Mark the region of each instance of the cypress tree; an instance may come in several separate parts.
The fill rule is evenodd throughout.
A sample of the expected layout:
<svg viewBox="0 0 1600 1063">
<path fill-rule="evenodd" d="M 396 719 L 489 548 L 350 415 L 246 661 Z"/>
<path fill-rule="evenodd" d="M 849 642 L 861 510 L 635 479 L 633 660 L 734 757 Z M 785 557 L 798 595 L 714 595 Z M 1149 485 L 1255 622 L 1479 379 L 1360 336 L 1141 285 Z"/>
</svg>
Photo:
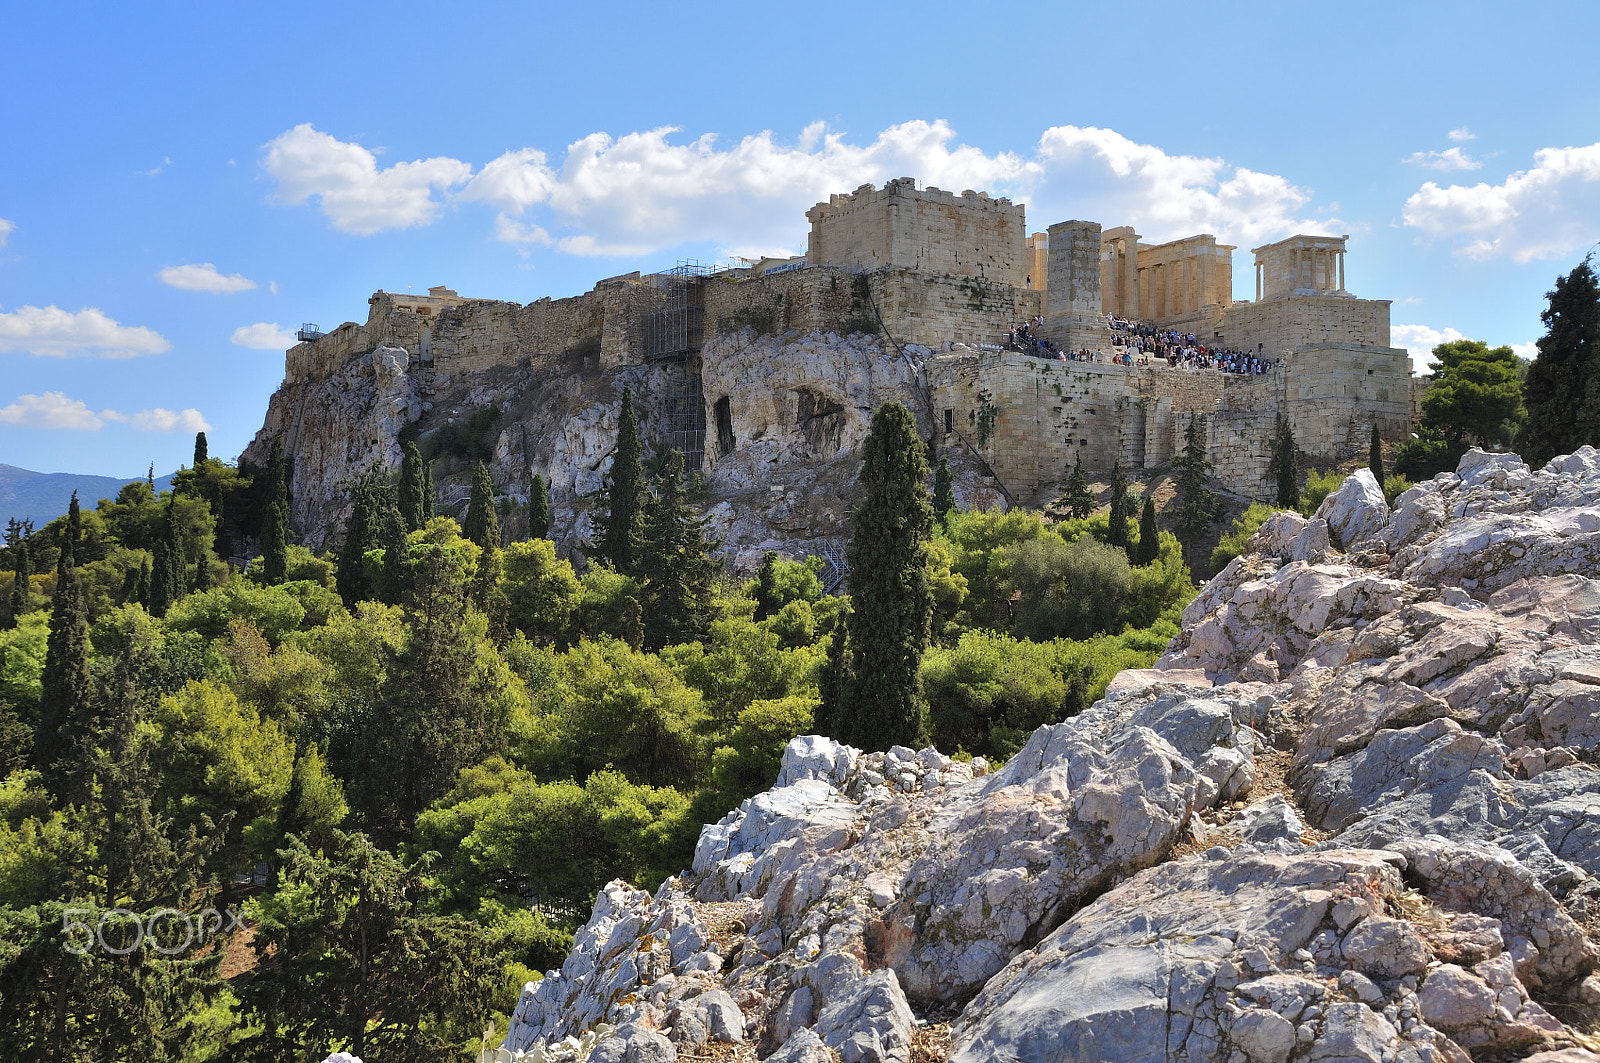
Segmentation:
<svg viewBox="0 0 1600 1063">
<path fill-rule="evenodd" d="M 463 536 L 486 550 L 492 546 L 498 548 L 500 544 L 500 530 L 495 505 L 493 482 L 487 464 L 479 462 L 475 471 L 469 503 L 463 527 Z"/>
<path fill-rule="evenodd" d="M 765 552 L 762 564 L 758 572 L 755 591 L 756 608 L 753 619 L 758 622 L 776 614 L 780 607 L 777 600 L 777 568 L 780 558 L 776 551 L 770 550 Z"/>
<path fill-rule="evenodd" d="M 921 658 L 928 643 L 932 606 L 925 554 L 934 519 L 927 487 L 928 470 L 924 446 L 916 434 L 915 419 L 902 403 L 891 402 L 876 411 L 865 443 L 859 480 L 864 490 L 864 501 L 852 513 L 852 539 L 847 549 L 853 610 L 849 623 L 849 645 L 854 663 L 835 737 L 866 750 L 884 750 L 895 744 L 916 745 L 922 728 Z"/>
<path fill-rule="evenodd" d="M 370 473 L 357 482 L 352 492 L 352 511 L 346 521 L 336 577 L 338 591 L 347 608 L 353 609 L 358 602 L 375 598 L 377 593 L 366 572 L 363 560 L 366 551 L 375 547 L 380 529 L 381 487 Z"/>
<path fill-rule="evenodd" d="M 1127 498 L 1128 481 L 1119 459 L 1116 459 L 1110 476 L 1109 525 L 1108 541 L 1110 545 L 1118 547 L 1131 556 L 1127 525 L 1129 517 Z"/>
<path fill-rule="evenodd" d="M 274 501 L 269 507 L 262 537 L 262 575 L 266 585 L 279 585 L 287 578 L 287 516 L 281 503 Z"/>
<path fill-rule="evenodd" d="M 849 610 L 847 605 L 835 615 L 827 656 L 818 676 L 820 703 L 813 714 L 813 733 L 834 737 L 840 733 L 841 724 L 846 715 L 844 708 L 853 669 L 853 657 L 849 644 Z"/>
<path fill-rule="evenodd" d="M 149 611 L 151 602 L 152 570 L 149 557 L 142 559 L 138 580 L 134 594 L 129 600 L 137 602 Z"/>
<path fill-rule="evenodd" d="M 935 473 L 933 503 L 934 512 L 941 528 L 947 527 L 949 514 L 957 507 L 953 492 L 953 483 L 946 456 L 941 456 Z"/>
<path fill-rule="evenodd" d="M 1213 467 L 1207 457 L 1206 443 L 1200 432 L 1197 417 L 1191 417 L 1185 436 L 1185 449 L 1172 461 L 1177 497 L 1172 512 L 1172 526 L 1184 548 L 1192 554 L 1202 537 L 1222 515 L 1222 500 L 1209 489 L 1206 481 Z"/>
<path fill-rule="evenodd" d="M 208 444 L 205 432 L 201 431 L 196 434 L 193 459 L 193 467 L 198 470 L 208 459 Z"/>
<path fill-rule="evenodd" d="M 596 544 L 598 553 L 623 575 L 637 574 L 637 557 L 643 526 L 643 511 L 646 493 L 637 424 L 630 387 L 624 387 L 618 425 L 617 445 L 610 474 L 608 490 L 609 510 L 601 542 Z"/>
<path fill-rule="evenodd" d="M 1537 343 L 1539 353 L 1526 373 L 1525 396 L 1528 416 L 1515 442 L 1523 459 L 1536 469 L 1558 454 L 1569 453 L 1584 444 L 1600 444 L 1600 374 L 1595 370 L 1600 357 L 1600 281 L 1587 258 L 1564 277 L 1558 277 L 1554 289 L 1547 293 L 1548 306 L 1540 317 L 1548 332 Z"/>
<path fill-rule="evenodd" d="M 1279 509 L 1292 511 L 1298 509 L 1300 502 L 1300 473 L 1296 443 L 1291 422 L 1280 413 L 1276 419 L 1276 427 L 1268 475 L 1276 484 L 1275 503 Z"/>
<path fill-rule="evenodd" d="M 153 550 L 154 559 L 148 608 L 153 616 L 164 617 L 172 605 L 182 597 L 183 577 L 186 565 L 176 536 L 174 506 L 174 497 L 169 495 L 162 522 Z"/>
<path fill-rule="evenodd" d="M 530 537 L 537 538 L 547 538 L 553 517 L 546 483 L 540 474 L 534 473 L 530 482 L 529 503 Z"/>
<path fill-rule="evenodd" d="M 409 545 L 404 517 L 397 512 L 386 514 L 382 524 L 379 545 L 385 550 L 380 593 L 381 600 L 390 605 L 402 605 L 407 601 L 409 589 Z"/>
<path fill-rule="evenodd" d="M 639 569 L 643 574 L 643 613 L 645 646 L 652 650 L 703 636 L 710 622 L 713 579 L 720 567 L 712 553 L 721 543 L 706 539 L 704 521 L 683 498 L 683 456 L 675 449 L 669 455 L 666 470 L 658 482 L 657 495 L 648 502 L 639 555 Z"/>
<path fill-rule="evenodd" d="M 212 583 L 208 557 L 203 553 L 195 568 L 195 575 L 192 587 L 193 593 L 203 593 L 211 588 Z"/>
<path fill-rule="evenodd" d="M 6 620 L 6 628 L 14 628 L 22 616 L 28 612 L 31 604 L 30 588 L 32 571 L 31 560 L 26 541 L 22 540 L 13 550 L 15 558 L 15 570 L 9 610 Z"/>
<path fill-rule="evenodd" d="M 1371 433 L 1369 447 L 1369 468 L 1373 474 L 1377 483 L 1381 489 L 1385 479 L 1382 451 L 1382 443 L 1378 426 L 1375 421 L 1371 427 Z M 1280 487 L 1280 496 L 1283 491 Z"/>
<path fill-rule="evenodd" d="M 408 440 L 404 445 L 398 502 L 399 510 L 407 531 L 421 530 L 426 524 L 432 510 L 428 479 L 428 470 L 415 440 Z"/>
<path fill-rule="evenodd" d="M 1084 519 L 1091 515 L 1097 507 L 1089 486 L 1088 479 L 1082 463 L 1081 449 L 1076 452 L 1074 467 L 1061 501 L 1073 519 Z"/>
<path fill-rule="evenodd" d="M 79 505 L 75 491 L 70 504 L 68 529 L 60 548 L 45 660 L 41 677 L 40 721 L 35 740 L 35 765 L 41 770 L 47 788 L 59 805 L 81 799 L 79 769 L 82 758 L 88 753 L 94 724 L 89 659 L 88 619 L 75 559 L 80 529 Z"/>
<path fill-rule="evenodd" d="M 1153 496 L 1150 492 L 1145 492 L 1140 520 L 1140 535 L 1134 563 L 1138 565 L 1146 565 L 1157 560 L 1159 556 L 1159 532 L 1157 524 L 1157 516 Z"/>
</svg>

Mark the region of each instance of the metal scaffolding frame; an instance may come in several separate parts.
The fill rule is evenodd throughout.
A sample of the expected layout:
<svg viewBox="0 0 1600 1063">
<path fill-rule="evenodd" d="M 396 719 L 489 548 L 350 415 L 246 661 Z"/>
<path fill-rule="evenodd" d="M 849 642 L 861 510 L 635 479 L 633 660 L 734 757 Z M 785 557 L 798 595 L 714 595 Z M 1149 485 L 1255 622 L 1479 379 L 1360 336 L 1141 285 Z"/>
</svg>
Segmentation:
<svg viewBox="0 0 1600 1063">
<path fill-rule="evenodd" d="M 724 268 L 701 265 L 696 262 L 684 262 L 665 273 L 666 306 L 644 316 L 644 354 L 647 362 L 660 364 L 669 377 L 666 393 L 665 433 L 668 444 L 683 453 L 686 472 L 700 472 L 705 448 L 706 419 L 701 383 L 701 349 L 704 339 L 704 278 Z"/>
</svg>

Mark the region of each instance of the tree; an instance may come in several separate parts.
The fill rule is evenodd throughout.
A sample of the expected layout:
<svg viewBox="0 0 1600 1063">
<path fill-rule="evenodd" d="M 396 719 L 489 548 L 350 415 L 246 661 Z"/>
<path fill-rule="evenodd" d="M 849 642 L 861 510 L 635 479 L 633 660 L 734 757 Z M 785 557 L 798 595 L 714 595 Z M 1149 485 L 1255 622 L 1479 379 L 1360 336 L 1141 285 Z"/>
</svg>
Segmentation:
<svg viewBox="0 0 1600 1063">
<path fill-rule="evenodd" d="M 21 617 L 28 612 L 31 604 L 31 596 L 30 592 L 32 571 L 30 555 L 26 541 L 22 540 L 13 550 L 15 561 L 15 569 L 9 611 L 5 620 L 6 629 L 14 628 Z"/>
<path fill-rule="evenodd" d="M 1114 463 L 1110 476 L 1110 494 L 1108 520 L 1109 533 L 1108 538 L 1109 544 L 1122 549 L 1125 553 L 1129 553 L 1128 524 L 1129 517 L 1127 499 L 1128 480 L 1118 458 Z"/>
<path fill-rule="evenodd" d="M 1423 424 L 1437 431 L 1458 448 L 1468 445 L 1502 446 L 1510 443 L 1526 414 L 1521 379 L 1521 361 L 1510 347 L 1490 348 L 1481 341 L 1463 340 L 1439 344 L 1433 350 L 1433 379 L 1422 400 Z M 1376 476 L 1382 466 L 1373 468 Z"/>
<path fill-rule="evenodd" d="M 282 852 L 278 889 L 262 901 L 254 946 L 260 963 L 241 996 L 251 1026 L 261 1032 L 233 1047 L 246 1059 L 274 1063 L 340 1045 L 361 1058 L 416 1063 L 459 1059 L 461 1043 L 477 1035 L 502 976 L 500 950 L 484 929 L 463 918 L 428 914 L 432 885 L 427 858 L 409 865 L 360 834 L 334 830 L 326 854 L 314 853 L 301 839 L 291 836 Z"/>
<path fill-rule="evenodd" d="M 89 670 L 89 629 L 75 556 L 80 534 L 80 509 L 75 491 L 71 499 L 67 529 L 59 550 L 46 653 L 41 679 L 40 719 L 35 741 L 35 761 L 51 794 L 59 805 L 82 800 L 83 760 L 89 754 L 94 728 L 93 690 Z"/>
<path fill-rule="evenodd" d="M 953 491 L 953 483 L 946 456 L 941 455 L 935 475 L 933 499 L 934 514 L 941 527 L 945 527 L 949 515 L 956 507 Z"/>
<path fill-rule="evenodd" d="M 860 480 L 865 498 L 852 514 L 852 539 L 847 549 L 852 595 L 849 642 L 854 664 L 835 737 L 866 750 L 884 750 L 895 744 L 915 745 L 923 728 L 919 665 L 928 641 L 933 602 L 928 580 L 926 550 L 933 523 L 925 448 L 916 433 L 915 419 L 903 404 L 891 402 L 875 411 L 864 447 Z"/>
<path fill-rule="evenodd" d="M 1274 480 L 1276 485 L 1275 501 L 1278 508 L 1290 511 L 1297 510 L 1300 502 L 1300 473 L 1297 448 L 1291 421 L 1281 414 L 1277 414 L 1272 454 L 1268 468 L 1268 477 Z"/>
<path fill-rule="evenodd" d="M 1369 446 L 1369 469 L 1373 474 L 1377 483 L 1381 486 L 1384 481 L 1384 467 L 1382 449 L 1382 441 L 1379 428 L 1375 420 L 1372 425 Z"/>
<path fill-rule="evenodd" d="M 1213 467 L 1207 458 L 1206 442 L 1201 433 L 1197 416 L 1192 416 L 1186 429 L 1184 450 L 1172 461 L 1177 498 L 1171 510 L 1173 530 L 1187 551 L 1192 552 L 1209 529 L 1222 516 L 1222 500 L 1208 488 L 1207 481 Z"/>
<path fill-rule="evenodd" d="M 836 613 L 826 659 L 818 675 L 820 703 L 813 714 L 813 727 L 816 733 L 833 737 L 839 736 L 846 716 L 846 700 L 849 694 L 849 684 L 853 669 L 853 657 L 849 645 L 849 610 L 847 606 Z"/>
<path fill-rule="evenodd" d="M 1157 515 L 1152 493 L 1147 491 L 1144 497 L 1140 521 L 1140 532 L 1138 544 L 1134 559 L 1136 565 L 1145 565 L 1157 560 L 1160 554 L 1159 533 L 1157 523 Z"/>
<path fill-rule="evenodd" d="M 531 477 L 529 497 L 530 538 L 547 538 L 553 517 L 547 486 L 543 477 L 536 473 Z"/>
<path fill-rule="evenodd" d="M 383 563 L 381 585 L 378 589 L 379 599 L 390 605 L 403 605 L 409 595 L 409 541 L 403 516 L 394 510 L 385 510 L 381 515 L 381 527 L 378 534 L 378 541 L 383 551 Z"/>
<path fill-rule="evenodd" d="M 201 431 L 196 434 L 194 447 L 193 464 L 194 468 L 199 469 L 208 459 L 208 444 L 205 432 Z"/>
<path fill-rule="evenodd" d="M 407 532 L 419 531 L 424 527 L 432 513 L 430 470 L 414 440 L 407 440 L 404 446 L 400 482 L 398 505 Z"/>
<path fill-rule="evenodd" d="M 1555 288 L 1547 294 L 1548 306 L 1540 317 L 1548 332 L 1537 342 L 1539 353 L 1527 372 L 1525 386 L 1527 418 L 1515 442 L 1523 458 L 1535 468 L 1559 454 L 1568 453 L 1587 443 L 1600 443 L 1600 371 L 1600 283 L 1588 258 L 1566 276 L 1557 278 Z"/>
<path fill-rule="evenodd" d="M 1061 504 L 1066 508 L 1073 519 L 1080 520 L 1089 517 L 1097 507 L 1089 486 L 1088 479 L 1082 463 L 1082 454 L 1080 449 L 1076 454 L 1073 470 L 1068 480 L 1067 487 L 1061 499 Z"/>
<path fill-rule="evenodd" d="M 757 575 L 754 595 L 756 603 L 754 618 L 758 622 L 776 614 L 782 606 L 778 600 L 778 566 L 781 560 L 780 555 L 774 550 L 765 551 L 762 563 Z"/>
<path fill-rule="evenodd" d="M 279 585 L 285 580 L 287 573 L 287 516 L 281 503 L 275 501 L 269 506 L 267 519 L 262 533 L 262 576 L 266 585 Z"/>
<path fill-rule="evenodd" d="M 639 568 L 644 580 L 645 645 L 651 649 L 700 637 L 710 622 L 713 579 L 721 567 L 712 555 L 721 542 L 707 539 L 704 522 L 683 499 L 683 460 L 681 452 L 671 451 L 666 470 L 658 482 L 655 497 L 649 500 L 639 553 Z"/>
<path fill-rule="evenodd" d="M 500 546 L 500 530 L 495 504 L 494 487 L 490 472 L 486 464 L 480 461 L 475 470 L 471 493 L 463 527 L 463 536 L 484 549 Z"/>
<path fill-rule="evenodd" d="M 338 591 L 347 608 L 354 608 L 357 602 L 376 599 L 379 589 L 374 586 L 364 563 L 365 552 L 379 547 L 384 508 L 393 508 L 389 490 L 375 471 L 361 477 L 352 488 L 352 510 L 346 521 L 343 541 L 339 555 L 337 578 Z"/>
<path fill-rule="evenodd" d="M 619 416 L 617 444 L 611 469 L 607 493 L 609 509 L 601 542 L 596 544 L 598 554 L 620 573 L 630 576 L 637 574 L 636 564 L 644 517 L 645 488 L 637 421 L 634 412 L 631 388 L 624 386 Z"/>
<path fill-rule="evenodd" d="M 149 610 L 153 616 L 164 617 L 170 609 L 185 593 L 186 562 L 182 539 L 182 530 L 176 512 L 177 495 L 169 493 L 154 545 L 154 561 L 149 599 Z"/>
</svg>

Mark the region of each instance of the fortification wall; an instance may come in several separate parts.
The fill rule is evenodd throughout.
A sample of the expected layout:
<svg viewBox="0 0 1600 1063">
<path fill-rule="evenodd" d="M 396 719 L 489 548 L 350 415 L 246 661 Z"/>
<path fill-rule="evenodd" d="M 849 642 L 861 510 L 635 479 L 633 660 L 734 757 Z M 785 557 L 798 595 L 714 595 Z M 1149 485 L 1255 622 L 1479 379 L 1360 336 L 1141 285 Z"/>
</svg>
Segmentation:
<svg viewBox="0 0 1600 1063">
<path fill-rule="evenodd" d="M 918 191 L 911 177 L 888 181 L 881 190 L 865 184 L 852 193 L 834 196 L 807 212 L 812 225 L 806 258 L 811 265 L 836 266 L 852 271 L 867 271 L 890 267 L 906 267 L 937 275 L 980 277 L 1022 289 L 1028 274 L 1024 250 L 1024 207 L 968 189 L 959 196 L 933 187 Z"/>
<path fill-rule="evenodd" d="M 1219 340 L 1226 346 L 1238 349 L 1261 349 L 1268 357 L 1278 357 L 1285 351 L 1306 349 L 1315 346 L 1346 343 L 1388 348 L 1390 341 L 1390 302 L 1385 300 L 1366 300 L 1343 296 L 1296 295 L 1292 297 L 1252 303 L 1236 303 L 1224 311 L 1217 325 Z"/>
</svg>

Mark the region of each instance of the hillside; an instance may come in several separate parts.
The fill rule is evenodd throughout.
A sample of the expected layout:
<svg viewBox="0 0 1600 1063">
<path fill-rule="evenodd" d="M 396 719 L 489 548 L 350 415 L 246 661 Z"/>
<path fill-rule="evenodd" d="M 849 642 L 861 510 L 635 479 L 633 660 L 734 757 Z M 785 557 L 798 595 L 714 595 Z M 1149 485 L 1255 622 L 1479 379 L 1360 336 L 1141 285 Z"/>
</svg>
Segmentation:
<svg viewBox="0 0 1600 1063">
<path fill-rule="evenodd" d="M 76 491 L 82 504 L 90 505 L 102 498 L 115 498 L 119 489 L 132 479 L 84 474 L 36 472 L 0 463 L 0 523 L 12 518 L 31 519 L 36 527 L 42 527 L 46 522 L 67 513 L 72 493 Z M 172 478 L 170 474 L 156 479 L 157 491 L 170 489 Z"/>
</svg>

